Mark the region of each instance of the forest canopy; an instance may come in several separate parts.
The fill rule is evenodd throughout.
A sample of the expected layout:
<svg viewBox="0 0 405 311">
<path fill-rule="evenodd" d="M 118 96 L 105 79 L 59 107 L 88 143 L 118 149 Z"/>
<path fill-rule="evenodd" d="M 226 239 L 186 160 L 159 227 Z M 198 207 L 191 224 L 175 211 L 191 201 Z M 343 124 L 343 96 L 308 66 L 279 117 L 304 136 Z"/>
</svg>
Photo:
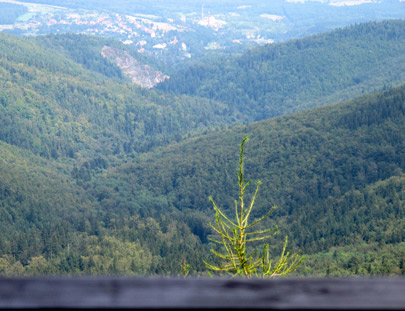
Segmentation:
<svg viewBox="0 0 405 311">
<path fill-rule="evenodd" d="M 197 79 L 184 81 L 194 85 L 193 94 L 184 94 L 179 88 L 186 74 L 174 79 L 173 85 L 150 90 L 135 86 L 120 75 L 115 66 L 94 53 L 104 45 L 121 43 L 97 38 L 89 39 L 89 52 L 83 44 L 87 37 L 70 35 L 38 38 L 19 37 L 0 33 L 0 228 L 0 275 L 178 275 L 185 258 L 193 275 L 206 274 L 204 262 L 215 262 L 210 254 L 212 230 L 207 224 L 214 219 L 209 196 L 222 203 L 224 211 L 233 210 L 237 189 L 234 184 L 239 143 L 247 135 L 252 139 L 246 147 L 246 178 L 263 181 L 252 217 L 268 212 L 268 206 L 278 205 L 273 215 L 263 223 L 260 230 L 279 224 L 281 235 L 268 246 L 271 254 L 280 254 L 284 243 L 283 236 L 288 235 L 292 253 L 300 249 L 308 256 L 301 269 L 295 272 L 301 275 L 403 275 L 404 271 L 405 115 L 405 87 L 403 77 L 403 21 L 391 21 L 358 25 L 326 34 L 255 49 L 227 63 L 203 64 L 184 70 Z M 325 65 L 331 76 L 317 75 L 320 65 Z M 255 73 L 261 65 L 267 75 L 256 79 Z M 337 103 L 295 113 L 291 112 L 332 102 Z M 343 98 L 368 93 L 373 89 L 378 91 L 343 102 Z M 249 122 L 278 114 L 288 114 L 254 123 Z M 290 57 L 298 59 L 295 65 L 287 66 Z M 271 104 L 271 100 L 284 97 L 288 99 Z M 325 48 L 329 43 L 336 48 L 333 52 Z M 278 80 L 287 87 L 278 89 Z M 353 47 L 358 36 L 358 49 Z M 330 51 L 330 59 L 322 57 Z M 286 75 L 278 78 L 285 68 Z"/>
</svg>

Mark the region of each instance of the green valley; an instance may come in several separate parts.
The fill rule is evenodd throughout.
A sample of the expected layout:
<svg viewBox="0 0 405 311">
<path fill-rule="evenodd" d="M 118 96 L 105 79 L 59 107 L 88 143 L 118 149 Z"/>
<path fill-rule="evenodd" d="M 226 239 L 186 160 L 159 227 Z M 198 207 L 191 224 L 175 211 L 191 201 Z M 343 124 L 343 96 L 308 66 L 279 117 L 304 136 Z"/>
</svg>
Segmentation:
<svg viewBox="0 0 405 311">
<path fill-rule="evenodd" d="M 238 142 L 246 135 L 252 138 L 246 148 L 246 170 L 249 174 L 247 178 L 261 179 L 263 183 L 257 202 L 259 216 L 272 204 L 279 206 L 268 226 L 280 223 L 282 232 L 288 234 L 296 248 L 300 248 L 308 255 L 314 255 L 349 246 L 353 248 L 379 243 L 379 256 L 386 251 L 385 246 L 404 243 L 404 140 L 405 86 L 365 97 L 354 101 L 255 123 L 246 127 L 235 127 L 230 130 L 209 135 L 166 148 L 163 154 L 152 154 L 144 159 L 111 170 L 106 179 L 112 190 L 107 198 L 100 200 L 100 204 L 111 211 L 115 218 L 124 218 L 133 211 L 130 206 L 136 207 L 136 193 L 144 193 L 152 189 L 151 198 L 162 197 L 169 201 L 165 204 L 182 211 L 186 220 L 189 213 L 191 228 L 203 243 L 211 233 L 206 225 L 210 217 L 211 209 L 207 196 L 212 195 L 216 201 L 225 202 L 224 208 L 232 211 L 233 199 L 237 197 L 236 179 Z M 403 246 L 400 247 L 393 267 L 399 268 L 403 259 Z M 123 198 L 129 198 L 127 211 L 112 208 L 123 203 Z M 105 193 L 96 180 L 93 186 L 99 194 Z M 315 265 L 308 271 L 322 273 Z M 273 245 L 275 251 L 280 247 L 281 239 Z M 135 213 L 151 213 L 150 207 L 145 212 L 141 209 Z M 379 271 L 378 263 L 371 261 L 371 265 L 376 264 L 375 271 Z"/>
<path fill-rule="evenodd" d="M 271 254 L 280 254 L 285 235 L 289 235 L 289 250 L 301 251 L 308 256 L 294 276 L 361 275 L 405 275 L 405 115 L 404 20 L 360 24 L 319 35 L 252 49 L 241 56 L 197 64 L 170 73 L 170 79 L 151 89 L 135 86 L 115 63 L 100 54 L 105 46 L 120 49 L 141 63 L 166 73 L 163 65 L 141 56 L 116 40 L 80 35 L 58 35 L 23 37 L 0 33 L 0 275 L 13 276 L 38 275 L 180 275 L 183 259 L 190 265 L 190 275 L 207 275 L 203 261 L 216 262 L 209 250 L 216 246 L 208 239 L 214 234 L 207 224 L 215 218 L 208 196 L 212 196 L 225 212 L 231 212 L 238 194 L 236 185 L 240 142 L 247 136 L 251 139 L 245 146 L 245 170 L 247 179 L 263 181 L 252 217 L 260 216 L 273 205 L 278 206 L 271 218 L 260 224 L 262 229 L 279 224 L 281 234 L 273 238 L 270 246 Z"/>
</svg>

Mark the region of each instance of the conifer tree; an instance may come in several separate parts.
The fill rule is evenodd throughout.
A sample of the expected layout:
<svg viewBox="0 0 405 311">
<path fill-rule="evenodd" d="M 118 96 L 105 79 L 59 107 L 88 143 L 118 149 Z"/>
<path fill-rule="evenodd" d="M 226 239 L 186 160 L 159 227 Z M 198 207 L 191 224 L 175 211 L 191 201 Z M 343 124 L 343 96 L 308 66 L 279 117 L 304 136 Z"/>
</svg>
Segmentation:
<svg viewBox="0 0 405 311">
<path fill-rule="evenodd" d="M 247 206 L 244 199 L 246 190 L 251 181 L 245 179 L 243 168 L 243 160 L 244 144 L 250 139 L 246 136 L 241 143 L 238 177 L 239 197 L 235 202 L 235 217 L 232 219 L 225 214 L 223 210 L 217 206 L 212 197 L 209 198 L 213 205 L 215 213 L 215 225 L 209 224 L 215 233 L 219 235 L 219 239 L 214 239 L 210 238 L 210 240 L 222 246 L 224 252 L 218 252 L 212 249 L 211 252 L 221 260 L 220 266 L 204 262 L 207 268 L 221 273 L 225 272 L 232 276 L 244 277 L 248 278 L 255 277 L 269 278 L 286 275 L 294 271 L 301 264 L 305 257 L 297 253 L 291 254 L 286 251 L 288 240 L 286 235 L 284 246 L 278 261 L 273 264 L 269 252 L 269 244 L 265 243 L 260 253 L 252 246 L 254 242 L 267 240 L 279 233 L 278 226 L 271 228 L 256 231 L 255 226 L 260 223 L 272 214 L 276 207 L 274 205 L 264 216 L 249 222 L 256 198 L 258 194 L 261 181 L 257 182 L 256 189 L 250 202 Z"/>
</svg>

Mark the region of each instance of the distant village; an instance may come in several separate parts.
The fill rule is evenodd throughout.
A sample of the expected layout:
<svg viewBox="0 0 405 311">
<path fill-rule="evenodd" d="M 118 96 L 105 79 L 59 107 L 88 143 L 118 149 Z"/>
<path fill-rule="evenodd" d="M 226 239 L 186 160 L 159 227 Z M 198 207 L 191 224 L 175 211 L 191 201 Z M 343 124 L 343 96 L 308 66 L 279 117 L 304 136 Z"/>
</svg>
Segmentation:
<svg viewBox="0 0 405 311">
<path fill-rule="evenodd" d="M 176 22 L 172 19 L 149 15 L 138 14 L 130 15 L 125 15 L 116 13 L 96 12 L 91 12 L 83 10 L 77 10 L 61 7 L 39 4 L 27 3 L 11 0 L 0 0 L 1 1 L 22 4 L 28 7 L 28 13 L 20 16 L 14 25 L 0 25 L 0 31 L 6 29 L 13 32 L 29 35 L 34 35 L 50 33 L 63 33 L 68 32 L 98 35 L 113 37 L 128 45 L 133 45 L 139 53 L 157 54 L 167 50 L 180 54 L 184 57 L 191 57 L 187 43 L 178 38 L 180 33 L 189 31 L 193 31 L 186 25 L 195 24 L 210 28 L 215 32 L 225 26 L 227 22 L 217 19 L 209 13 L 205 14 L 202 12 L 200 19 L 198 15 L 189 20 L 184 14 Z M 212 42 L 206 46 L 206 49 L 218 49 L 223 48 L 215 42 Z"/>
<path fill-rule="evenodd" d="M 18 18 L 14 25 L 0 25 L 0 31 L 4 30 L 23 35 L 34 35 L 54 33 L 77 33 L 97 35 L 116 38 L 125 44 L 131 46 L 140 53 L 162 57 L 182 59 L 191 57 L 204 50 L 214 50 L 227 49 L 233 52 L 245 43 L 268 44 L 283 39 L 285 34 L 289 35 L 294 29 L 294 24 L 287 16 L 274 14 L 272 10 L 261 12 L 256 11 L 254 16 L 246 13 L 254 8 L 250 5 L 244 5 L 236 6 L 229 11 L 221 14 L 213 14 L 202 5 L 201 12 L 191 12 L 187 13 L 175 12 L 169 17 L 131 13 L 125 14 L 71 8 L 12 0 L 0 0 L 0 1 L 22 5 L 28 8 L 28 12 Z M 363 5 L 377 2 L 377 0 L 327 0 L 327 5 L 334 7 L 346 7 Z M 284 0 L 288 2 L 305 3 L 309 0 Z M 323 3 L 326 0 L 311 0 Z M 316 29 L 316 24 L 307 29 Z M 200 31 L 204 27 L 207 31 Z"/>
<path fill-rule="evenodd" d="M 187 27 L 170 23 L 154 21 L 158 17 L 152 16 L 135 15 L 137 16 L 102 13 L 98 13 L 80 14 L 75 12 L 71 13 L 65 13 L 57 11 L 53 13 L 49 12 L 45 14 L 36 14 L 26 21 L 22 18 L 12 27 L 31 32 L 32 34 L 45 32 L 44 27 L 53 28 L 46 31 L 51 33 L 60 32 L 71 32 L 110 36 L 120 39 L 123 43 L 128 45 L 133 44 L 138 47 L 138 52 L 143 53 L 147 44 L 152 42 L 151 49 L 165 49 L 170 45 L 177 45 L 179 49 L 185 52 L 187 51 L 187 45 L 183 42 L 179 42 L 175 36 L 167 42 L 167 33 L 172 32 L 180 32 L 187 31 Z"/>
<path fill-rule="evenodd" d="M 98 35 L 115 38 L 127 45 L 131 45 L 140 53 L 160 55 L 164 53 L 175 54 L 183 58 L 192 56 L 192 42 L 188 42 L 190 37 L 181 34 L 187 32 L 195 32 L 194 28 L 198 26 L 208 28 L 215 33 L 227 27 L 228 22 L 212 14 L 202 6 L 201 12 L 186 15 L 179 13 L 176 20 L 152 15 L 136 14 L 129 15 L 114 13 L 92 11 L 32 3 L 28 3 L 12 0 L 0 0 L 0 2 L 8 2 L 25 5 L 28 9 L 28 13 L 20 16 L 14 25 L 0 25 L 0 31 L 7 30 L 20 34 L 33 35 L 52 33 L 78 33 Z M 228 41 L 232 44 L 239 44 L 243 41 L 254 41 L 260 44 L 274 42 L 270 39 L 265 39 L 253 30 L 246 29 L 240 31 L 240 35 Z M 204 48 L 208 50 L 214 50 L 223 49 L 223 42 L 219 41 L 206 42 Z M 279 21 L 285 18 L 277 15 L 263 14 L 260 18 Z M 237 12 L 229 12 L 228 17 L 236 19 L 240 16 Z M 248 5 L 235 8 L 241 10 L 248 9 Z"/>
</svg>

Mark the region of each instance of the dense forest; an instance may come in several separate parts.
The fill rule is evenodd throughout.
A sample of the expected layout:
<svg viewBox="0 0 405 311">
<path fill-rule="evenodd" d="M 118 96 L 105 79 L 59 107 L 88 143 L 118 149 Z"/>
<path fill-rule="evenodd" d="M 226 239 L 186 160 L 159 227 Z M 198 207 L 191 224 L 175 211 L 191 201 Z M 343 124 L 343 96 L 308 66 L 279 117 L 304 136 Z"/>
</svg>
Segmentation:
<svg viewBox="0 0 405 311">
<path fill-rule="evenodd" d="M 12 274 L 60 273 L 77 274 L 178 274 L 183 255 L 192 266 L 193 273 L 201 273 L 205 270 L 200 261 L 207 256 L 210 245 L 206 239 L 211 233 L 207 225 L 213 215 L 207 197 L 210 193 L 227 208 L 236 194 L 235 180 L 236 174 L 237 143 L 244 134 L 252 138 L 247 146 L 246 170 L 251 178 L 264 180 L 258 202 L 257 215 L 270 204 L 279 205 L 275 215 L 268 224 L 278 223 L 283 234 L 288 234 L 293 248 L 302 250 L 309 256 L 300 273 L 305 275 L 400 274 L 404 272 L 404 195 L 405 191 L 404 160 L 404 108 L 405 86 L 347 103 L 270 120 L 174 145 L 119 167 L 105 169 L 95 161 L 84 167 L 90 171 L 89 178 L 75 181 L 62 165 L 2 143 L 2 221 L 3 234 L 1 238 L 3 273 Z M 281 245 L 281 239 L 275 239 L 272 248 L 276 252 Z"/>
<path fill-rule="evenodd" d="M 194 65 L 181 70 L 169 80 L 164 81 L 159 85 L 160 89 L 179 94 L 196 95 L 202 97 L 219 100 L 225 103 L 234 111 L 242 112 L 250 120 L 260 120 L 325 104 L 353 98 L 365 93 L 379 90 L 404 81 L 405 22 L 400 20 L 377 23 L 372 22 L 335 30 L 329 33 L 307 37 L 273 45 L 268 45 L 248 51 L 242 55 Z"/>
<path fill-rule="evenodd" d="M 125 80 L 120 68 L 102 56 L 101 52 L 104 46 L 107 46 L 119 49 L 127 52 L 133 57 L 142 63 L 148 65 L 157 70 L 167 70 L 164 66 L 155 59 L 151 59 L 139 53 L 134 49 L 129 47 L 114 39 L 76 34 L 64 34 L 52 35 L 39 36 L 35 39 L 41 47 L 45 47 L 53 51 L 57 51 L 66 57 L 83 66 L 88 70 L 100 73 L 109 78 L 113 78 L 117 81 Z"/>
<path fill-rule="evenodd" d="M 207 224 L 215 217 L 207 196 L 211 196 L 228 212 L 237 196 L 236 178 L 239 145 L 243 137 L 247 136 L 245 167 L 247 178 L 263 182 L 253 217 L 257 217 L 274 204 L 279 207 L 263 226 L 279 225 L 281 233 L 271 241 L 272 254 L 279 254 L 285 234 L 289 236 L 290 248 L 307 254 L 307 259 L 295 275 L 405 275 L 405 173 L 405 85 L 388 87 L 404 80 L 400 49 L 403 44 L 403 21 L 358 25 L 327 34 L 256 49 L 246 54 L 246 64 L 255 59 L 249 66 L 261 66 L 260 56 L 267 61 L 270 54 L 301 45 L 293 54 L 305 63 L 309 54 L 324 55 L 325 41 L 347 44 L 348 54 L 356 52 L 348 43 L 358 35 L 358 55 L 365 54 L 360 33 L 371 40 L 365 60 L 374 71 L 373 77 L 354 55 L 350 67 L 343 56 L 333 64 L 341 63 L 341 71 L 316 82 L 326 95 L 322 96 L 308 85 L 307 103 L 295 101 L 291 107 L 280 99 L 278 115 L 330 102 L 346 92 L 350 96 L 385 86 L 385 90 L 347 101 L 244 125 L 249 120 L 265 118 L 268 114 L 251 100 L 252 93 L 241 94 L 247 109 L 239 109 L 239 104 L 212 94 L 213 99 L 152 89 L 148 90 L 132 85 L 113 64 L 101 57 L 100 50 L 104 45 L 119 46 L 117 41 L 72 35 L 25 38 L 0 33 L 0 228 L 0 275 L 80 274 L 127 275 L 180 275 L 183 259 L 190 264 L 192 275 L 206 274 L 202 259 L 212 260 L 209 249 L 215 246 L 208 239 L 213 233 Z M 236 80 L 223 76 L 221 80 L 209 82 L 223 87 L 230 96 Z M 313 80 L 316 71 L 302 71 L 302 79 Z M 286 88 L 293 79 L 295 70 L 285 72 Z M 362 82 L 351 85 L 352 77 L 362 75 Z M 286 90 L 271 95 L 282 99 Z M 260 93 L 254 101 L 261 102 L 260 87 L 254 88 Z M 341 83 L 335 80 L 345 71 Z M 211 67 L 221 71 L 221 63 Z M 390 51 L 383 50 L 383 40 Z M 90 43 L 86 49 L 83 44 L 87 39 Z M 232 72 L 242 76 L 234 66 Z M 345 43 L 343 37 L 353 38 Z M 279 67 L 279 76 L 285 68 Z M 182 77 L 181 72 L 173 81 Z"/>
<path fill-rule="evenodd" d="M 236 127 L 228 131 L 210 135 L 164 149 L 164 154 L 153 154 L 139 161 L 113 169 L 103 180 L 109 180 L 110 190 L 107 197 L 101 197 L 100 204 L 116 218 L 127 218 L 133 213 L 150 214 L 153 208 L 139 209 L 137 192 L 144 201 L 145 191 L 153 198 L 166 198 L 165 205 L 171 206 L 192 217 L 191 228 L 204 244 L 210 233 L 207 226 L 211 208 L 207 197 L 211 195 L 227 209 L 233 209 L 233 201 L 237 196 L 236 179 L 238 142 L 247 134 L 251 139 L 246 148 L 246 170 L 250 178 L 263 180 L 261 193 L 257 201 L 257 216 L 273 204 L 279 206 L 275 213 L 274 221 L 282 224 L 282 232 L 289 234 L 296 247 L 300 248 L 307 254 L 325 253 L 336 247 L 359 247 L 378 243 L 383 250 L 377 254 L 385 253 L 384 245 L 404 243 L 404 167 L 405 163 L 404 142 L 405 86 L 395 89 L 372 95 L 347 103 L 255 123 L 246 127 Z M 92 183 L 97 195 L 106 195 L 106 191 L 96 178 Z M 403 255 L 396 258 L 394 267 L 401 267 Z M 280 247 L 281 239 L 274 245 Z M 397 250 L 403 254 L 403 247 Z"/>
<path fill-rule="evenodd" d="M 8 143 L 31 151 L 46 158 L 70 157 L 69 158 L 91 157 L 97 154 L 109 155 L 137 152 L 145 152 L 157 147 L 212 128 L 219 127 L 231 123 L 235 116 L 228 113 L 226 106 L 219 102 L 198 99 L 187 96 L 170 96 L 160 92 L 144 90 L 130 84 L 116 81 L 106 76 L 116 77 L 116 67 L 100 60 L 99 52 L 84 65 L 76 62 L 66 56 L 66 50 L 46 48 L 52 42 L 52 38 L 21 38 L 0 33 L 0 112 L 0 118 L 2 125 L 0 129 L 0 139 Z M 72 51 L 73 59 L 76 59 L 77 51 Z M 84 70 L 86 66 L 96 70 Z"/>
</svg>

